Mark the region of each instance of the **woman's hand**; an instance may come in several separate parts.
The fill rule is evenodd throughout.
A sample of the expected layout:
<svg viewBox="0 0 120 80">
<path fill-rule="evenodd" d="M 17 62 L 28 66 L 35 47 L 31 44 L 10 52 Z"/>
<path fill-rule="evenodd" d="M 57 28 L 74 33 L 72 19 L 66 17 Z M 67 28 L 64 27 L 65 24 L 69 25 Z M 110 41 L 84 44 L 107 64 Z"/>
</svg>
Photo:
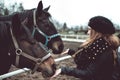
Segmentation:
<svg viewBox="0 0 120 80">
<path fill-rule="evenodd" d="M 61 72 L 61 68 L 59 69 L 57 69 L 55 73 L 51 78 L 50 80 L 52 80 L 52 78 L 57 77 Z"/>
<path fill-rule="evenodd" d="M 62 51 L 61 55 L 66 54 L 69 52 L 69 48 L 67 49 L 63 52 Z"/>
</svg>

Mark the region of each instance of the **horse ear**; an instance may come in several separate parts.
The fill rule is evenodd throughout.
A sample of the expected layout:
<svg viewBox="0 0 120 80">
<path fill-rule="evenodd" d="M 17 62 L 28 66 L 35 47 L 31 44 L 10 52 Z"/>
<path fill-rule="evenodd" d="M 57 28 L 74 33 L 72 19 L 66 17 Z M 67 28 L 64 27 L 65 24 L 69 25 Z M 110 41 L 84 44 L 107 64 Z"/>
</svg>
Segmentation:
<svg viewBox="0 0 120 80">
<path fill-rule="evenodd" d="M 40 14 L 41 13 L 43 8 L 43 4 L 41 0 L 38 5 L 37 10 L 38 14 Z"/>
<path fill-rule="evenodd" d="M 48 11 L 50 7 L 49 5 L 48 7 L 43 10 Z"/>
<path fill-rule="evenodd" d="M 19 35 L 21 32 L 20 33 L 21 29 L 20 28 L 21 24 L 20 19 L 18 15 L 19 14 L 15 14 L 14 16 L 13 14 L 12 21 L 12 28 L 13 32 L 15 35 Z"/>
</svg>

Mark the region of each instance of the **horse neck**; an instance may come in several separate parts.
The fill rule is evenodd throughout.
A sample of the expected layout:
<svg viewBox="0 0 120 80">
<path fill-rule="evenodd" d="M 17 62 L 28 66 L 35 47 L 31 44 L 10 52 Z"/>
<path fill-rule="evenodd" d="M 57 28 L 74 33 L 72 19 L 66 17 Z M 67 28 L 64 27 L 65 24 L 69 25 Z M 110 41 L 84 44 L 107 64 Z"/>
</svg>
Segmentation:
<svg viewBox="0 0 120 80">
<path fill-rule="evenodd" d="M 2 72 L 0 72 L 0 74 L 5 74 L 9 69 L 11 64 L 14 63 L 15 58 L 14 54 L 15 56 L 15 51 L 13 54 L 11 51 L 11 55 L 9 52 L 10 48 L 14 48 L 11 46 L 13 44 L 12 41 L 10 33 L 10 24 L 9 26 L 5 25 L 5 22 L 3 26 L 3 22 L 1 23 L 0 21 L 0 63 L 2 63 L 2 66 L 0 67 L 0 71 L 4 71 Z"/>
<path fill-rule="evenodd" d="M 3 39 L 3 40 L 7 40 L 7 42 L 10 38 L 10 24 L 12 24 L 8 21 L 4 22 L 5 21 L 1 22 L 0 23 L 0 40 Z"/>
<path fill-rule="evenodd" d="M 12 43 L 10 32 L 9 28 L 10 30 L 10 25 L 8 25 L 5 23 L 1 22 L 0 25 L 0 52 L 3 52 L 1 54 L 5 55 L 9 53 L 8 52 L 10 47 L 11 41 Z"/>
<path fill-rule="evenodd" d="M 26 10 L 22 12 L 19 13 L 19 15 L 21 22 L 25 20 L 27 17 L 28 20 L 26 24 L 26 25 L 31 31 L 32 33 L 34 23 L 33 25 L 33 9 L 31 10 Z"/>
<path fill-rule="evenodd" d="M 23 21 L 27 18 L 28 18 L 28 22 L 32 20 L 33 18 L 33 10 L 26 10 L 24 11 L 19 13 L 19 18 L 20 16 L 21 21 Z"/>
<path fill-rule="evenodd" d="M 6 15 L 4 16 L 0 16 L 0 21 L 11 21 L 13 15 Z"/>
<path fill-rule="evenodd" d="M 11 65 L 12 63 L 14 63 L 15 60 L 15 47 L 14 47 L 13 40 L 12 40 L 12 37 L 10 32 L 11 23 L 9 22 L 8 24 L 7 22 L 2 22 L 2 24 L 4 24 L 3 26 L 2 25 L 0 26 L 0 52 L 3 52 L 1 54 L 3 54 L 3 58 L 7 57 L 6 58 L 9 58 L 7 60 L 10 60 Z M 0 23 L 1 24 L 1 23 Z M 10 55 L 9 55 L 10 54 Z"/>
</svg>

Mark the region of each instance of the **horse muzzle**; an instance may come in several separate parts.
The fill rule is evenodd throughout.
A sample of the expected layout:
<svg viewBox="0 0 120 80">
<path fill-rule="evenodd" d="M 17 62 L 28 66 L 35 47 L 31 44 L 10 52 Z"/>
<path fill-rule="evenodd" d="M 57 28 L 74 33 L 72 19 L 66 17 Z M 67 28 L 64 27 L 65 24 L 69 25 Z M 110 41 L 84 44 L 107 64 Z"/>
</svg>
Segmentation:
<svg viewBox="0 0 120 80">
<path fill-rule="evenodd" d="M 53 64 L 51 67 L 51 69 L 46 68 L 41 70 L 42 75 L 45 79 L 46 78 L 50 77 L 54 75 L 56 70 L 56 64 Z"/>
</svg>

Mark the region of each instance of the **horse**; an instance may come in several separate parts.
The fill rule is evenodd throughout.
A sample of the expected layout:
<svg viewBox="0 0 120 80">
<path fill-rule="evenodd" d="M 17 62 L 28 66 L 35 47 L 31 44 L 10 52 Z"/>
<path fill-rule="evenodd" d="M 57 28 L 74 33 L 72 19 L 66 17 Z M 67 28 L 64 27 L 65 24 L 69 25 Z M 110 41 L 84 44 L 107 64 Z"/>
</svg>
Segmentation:
<svg viewBox="0 0 120 80">
<path fill-rule="evenodd" d="M 25 25 L 28 26 L 30 30 L 32 33 L 32 34 L 36 40 L 42 43 L 50 49 L 51 49 L 54 54 L 59 54 L 63 51 L 64 47 L 63 42 L 60 36 L 60 33 L 59 35 L 54 24 L 51 18 L 52 17 L 48 11 L 50 7 L 49 5 L 47 8 L 43 9 L 43 4 L 41 0 L 38 4 L 37 8 L 35 8 L 28 10 L 24 10 L 26 11 L 20 12 L 18 13 L 20 17 L 21 21 L 23 21 L 27 16 L 28 18 L 28 23 Z M 11 20 L 12 15 L 7 15 L 9 16 L 0 16 L 0 21 L 4 21 Z"/>
<path fill-rule="evenodd" d="M 14 65 L 19 68 L 23 68 L 25 67 L 31 69 L 33 74 L 35 71 L 39 71 L 42 72 L 43 77 L 48 77 L 52 76 L 55 72 L 56 68 L 55 62 L 53 58 L 49 52 L 44 46 L 43 44 L 39 42 L 35 39 L 33 37 L 31 32 L 25 24 L 26 24 L 26 19 L 22 22 L 21 22 L 19 17 L 18 14 L 14 14 L 12 21 L 4 21 L 0 22 L 0 65 L 0 75 L 7 73 L 9 70 L 11 65 Z"/>
</svg>

